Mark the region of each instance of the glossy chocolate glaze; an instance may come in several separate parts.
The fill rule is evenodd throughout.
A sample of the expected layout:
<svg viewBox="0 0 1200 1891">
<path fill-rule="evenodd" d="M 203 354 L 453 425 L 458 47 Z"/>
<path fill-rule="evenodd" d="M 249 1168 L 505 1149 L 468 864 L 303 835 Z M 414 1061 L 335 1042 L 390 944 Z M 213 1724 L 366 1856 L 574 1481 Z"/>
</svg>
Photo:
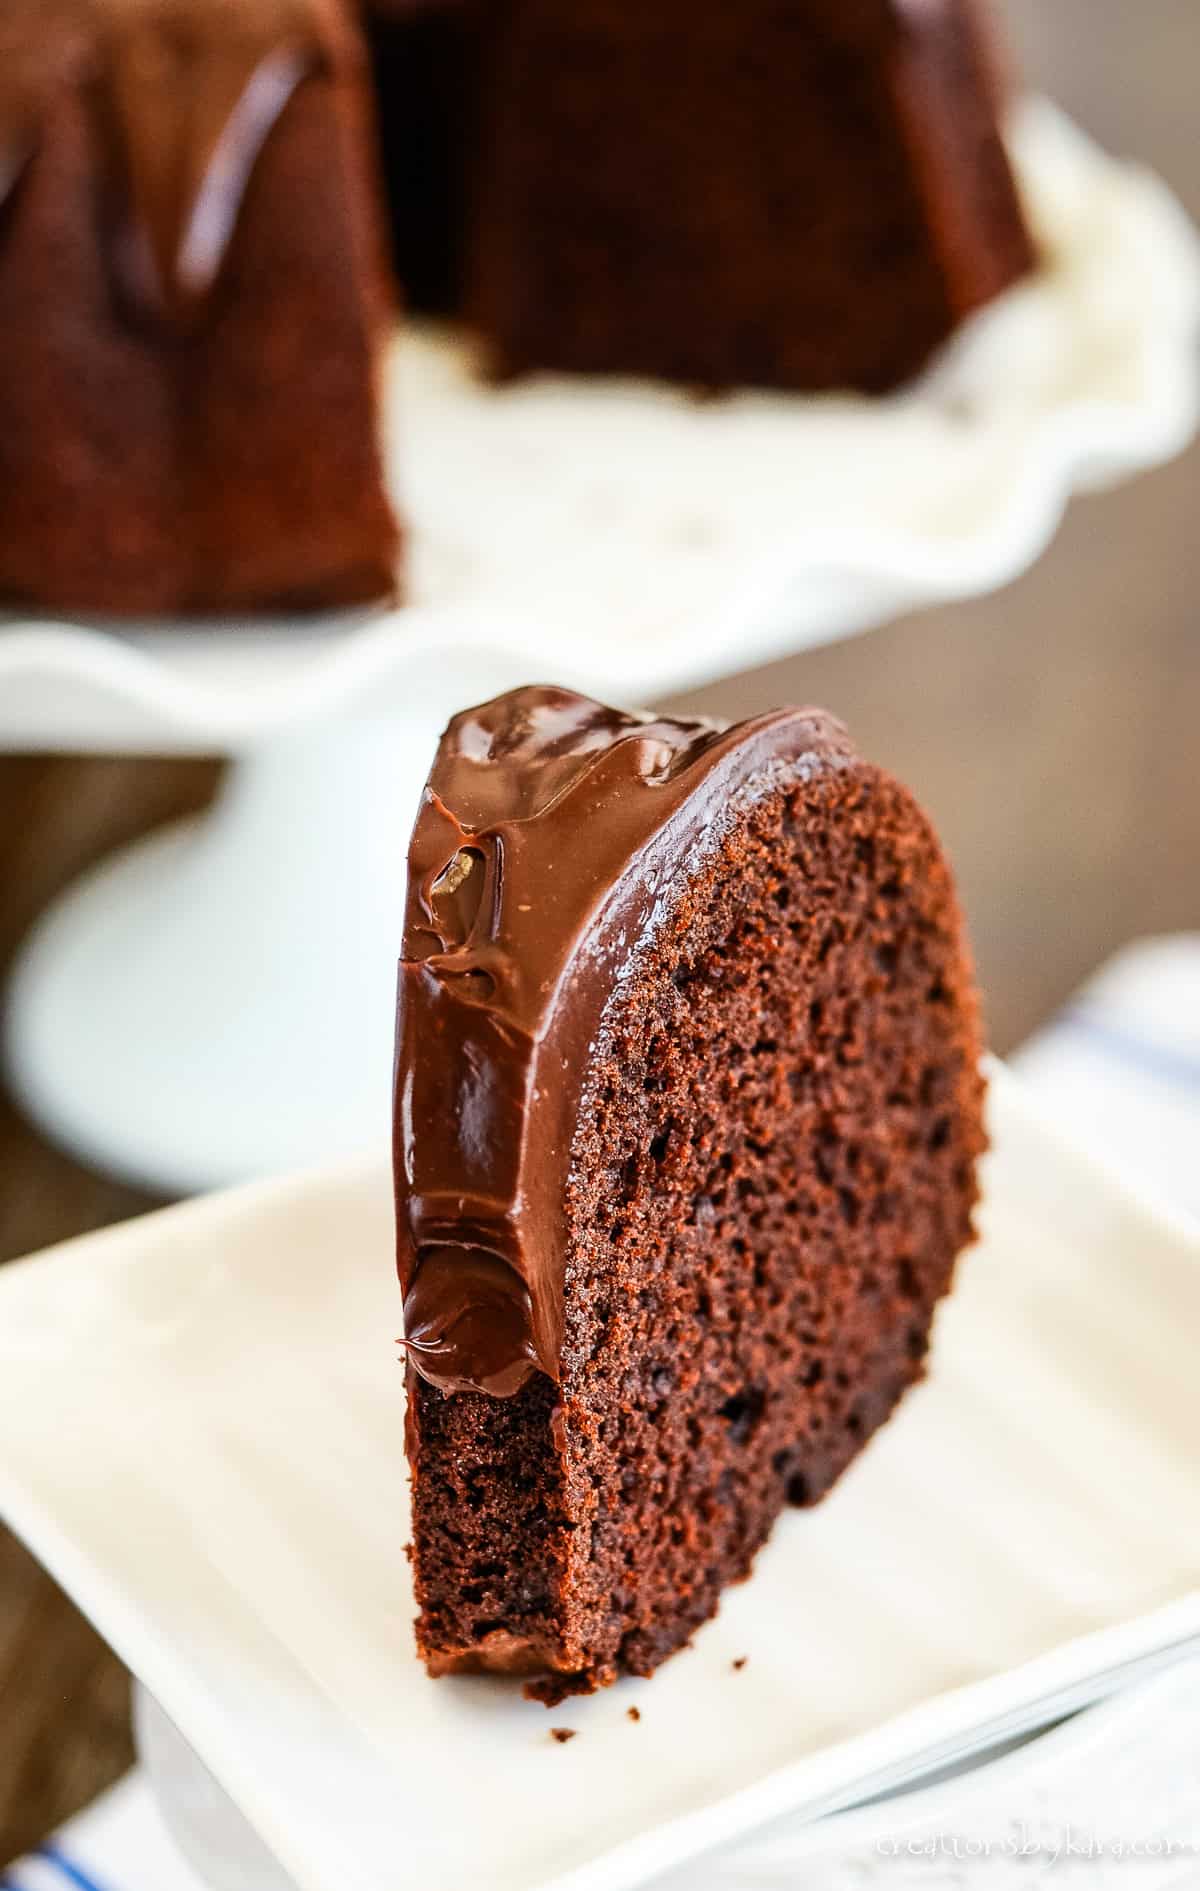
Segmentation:
<svg viewBox="0 0 1200 1891">
<path fill-rule="evenodd" d="M 782 710 L 732 726 L 627 715 L 561 689 L 530 686 L 455 717 L 442 739 L 413 832 L 398 1007 L 395 1140 L 399 1272 L 405 1295 L 405 1347 L 414 1369 L 440 1389 L 512 1396 L 538 1370 L 557 1380 L 563 1331 L 564 1190 L 585 1068 L 607 1005 L 646 940 L 740 811 L 784 778 L 850 762 L 855 754 L 841 726 L 818 710 Z"/>
<path fill-rule="evenodd" d="M 184 324 L 201 314 L 228 251 L 255 161 L 299 83 L 318 70 L 337 71 L 357 49 L 356 35 L 336 0 L 13 0 L 0 26 L 0 201 L 13 188 L 33 155 L 61 89 L 82 88 L 94 126 L 101 174 L 114 180 L 121 206 L 114 238 L 114 260 L 122 288 L 143 311 Z"/>
</svg>

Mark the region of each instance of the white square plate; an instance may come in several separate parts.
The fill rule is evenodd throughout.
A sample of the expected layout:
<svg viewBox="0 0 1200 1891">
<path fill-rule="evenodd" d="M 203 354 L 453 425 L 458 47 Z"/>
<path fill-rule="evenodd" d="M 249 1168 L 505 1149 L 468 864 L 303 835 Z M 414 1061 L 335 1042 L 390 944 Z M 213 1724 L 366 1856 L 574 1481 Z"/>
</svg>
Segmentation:
<svg viewBox="0 0 1200 1891">
<path fill-rule="evenodd" d="M 500 1681 L 428 1681 L 413 1656 L 397 1320 L 387 1179 L 376 1169 L 303 1178 L 198 1201 L 0 1271 L 0 1508 L 153 1692 L 306 1891 L 598 1891 L 619 1891 L 777 1813 L 851 1796 L 1063 1689 L 1086 1693 L 1103 1671 L 1200 1632 L 1200 1251 L 1041 1128 L 1013 1078 L 995 1071 L 984 1233 L 938 1323 L 933 1372 L 820 1509 L 783 1518 L 751 1581 L 728 1594 L 718 1619 L 658 1675 L 546 1713 Z M 551 1740 L 551 1725 L 576 1729 L 570 1745 Z"/>
</svg>

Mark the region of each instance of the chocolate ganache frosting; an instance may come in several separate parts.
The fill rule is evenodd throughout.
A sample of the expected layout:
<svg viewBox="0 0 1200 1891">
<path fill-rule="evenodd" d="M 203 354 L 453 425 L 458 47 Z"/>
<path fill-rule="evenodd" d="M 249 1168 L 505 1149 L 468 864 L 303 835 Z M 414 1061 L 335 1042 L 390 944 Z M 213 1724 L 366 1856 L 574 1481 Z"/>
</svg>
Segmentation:
<svg viewBox="0 0 1200 1891">
<path fill-rule="evenodd" d="M 133 301 L 147 312 L 185 324 L 199 316 L 219 275 L 258 155 L 300 82 L 319 69 L 336 72 L 357 55 L 358 39 L 340 0 L 5 0 L 0 10 L 0 202 L 35 155 L 62 88 L 82 89 L 105 173 L 114 175 L 126 217 L 118 220 L 113 244 L 119 277 Z"/>
<path fill-rule="evenodd" d="M 731 727 L 618 712 L 562 689 L 529 686 L 455 717 L 442 739 L 417 818 L 410 847 L 407 907 L 399 983 L 395 1110 L 398 1264 L 404 1295 L 407 1358 L 419 1374 L 446 1393 L 515 1394 L 536 1371 L 557 1380 L 563 1331 L 564 1193 L 585 1065 L 610 1000 L 692 872 L 717 849 L 733 815 L 782 780 L 854 759 L 842 726 L 817 710 L 780 710 Z"/>
</svg>

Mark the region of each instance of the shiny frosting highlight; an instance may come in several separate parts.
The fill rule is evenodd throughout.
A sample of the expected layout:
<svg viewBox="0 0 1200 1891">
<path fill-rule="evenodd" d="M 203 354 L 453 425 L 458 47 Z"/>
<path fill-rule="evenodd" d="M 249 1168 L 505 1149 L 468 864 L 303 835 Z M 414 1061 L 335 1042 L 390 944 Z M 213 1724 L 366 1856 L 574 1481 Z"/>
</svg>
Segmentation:
<svg viewBox="0 0 1200 1891">
<path fill-rule="evenodd" d="M 455 718 L 442 739 L 413 832 L 398 1003 L 395 1140 L 399 1272 L 405 1296 L 405 1348 L 414 1370 L 443 1391 L 512 1396 L 538 1371 L 557 1381 L 563 1332 L 564 1208 L 571 1145 L 588 1056 L 601 1030 L 605 1007 L 690 875 L 715 852 L 738 811 L 783 777 L 848 761 L 854 754 L 839 724 L 817 711 L 782 710 L 733 726 L 624 714 L 562 689 L 519 689 Z"/>
<path fill-rule="evenodd" d="M 78 90 L 85 100 L 104 174 L 114 179 L 122 210 L 114 240 L 115 264 L 123 289 L 143 311 L 185 325 L 201 315 L 225 260 L 255 163 L 291 97 L 305 78 L 319 70 L 337 70 L 358 44 L 336 0 L 12 0 L 0 23 L 0 202 L 18 184 L 64 89 Z"/>
</svg>

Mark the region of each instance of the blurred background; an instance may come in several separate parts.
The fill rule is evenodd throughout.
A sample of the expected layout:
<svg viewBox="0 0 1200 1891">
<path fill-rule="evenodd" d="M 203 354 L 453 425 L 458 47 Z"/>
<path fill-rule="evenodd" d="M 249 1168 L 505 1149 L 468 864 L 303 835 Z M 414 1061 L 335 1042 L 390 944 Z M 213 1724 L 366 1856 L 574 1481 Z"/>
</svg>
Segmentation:
<svg viewBox="0 0 1200 1891">
<path fill-rule="evenodd" d="M 735 716 L 786 701 L 825 703 L 847 719 L 861 747 L 913 785 L 953 853 L 972 927 L 994 1045 L 1002 1054 L 1022 1041 L 1123 941 L 1200 925 L 1200 635 L 1200 447 L 1115 493 L 1076 501 L 1053 547 L 1030 573 L 1000 595 L 924 615 L 721 683 L 667 705 Z M 0 1532 L 0 1867 L 121 1772 L 131 1759 L 126 1679 L 118 1664 L 23 1550 Z M 1200 68 L 1200 9 L 1194 0 L 1005 0 L 1024 71 L 1114 153 L 1144 159 L 1160 171 L 1194 217 L 1200 218 L 1200 148 L 1196 135 L 1196 75 Z M 0 964 L 5 964 L 37 913 L 88 863 L 162 821 L 205 805 L 219 781 L 218 763 L 0 757 Z M 0 1098 L 0 1262 L 143 1209 L 148 1198 L 84 1170 L 40 1139 L 8 1101 Z"/>
</svg>

